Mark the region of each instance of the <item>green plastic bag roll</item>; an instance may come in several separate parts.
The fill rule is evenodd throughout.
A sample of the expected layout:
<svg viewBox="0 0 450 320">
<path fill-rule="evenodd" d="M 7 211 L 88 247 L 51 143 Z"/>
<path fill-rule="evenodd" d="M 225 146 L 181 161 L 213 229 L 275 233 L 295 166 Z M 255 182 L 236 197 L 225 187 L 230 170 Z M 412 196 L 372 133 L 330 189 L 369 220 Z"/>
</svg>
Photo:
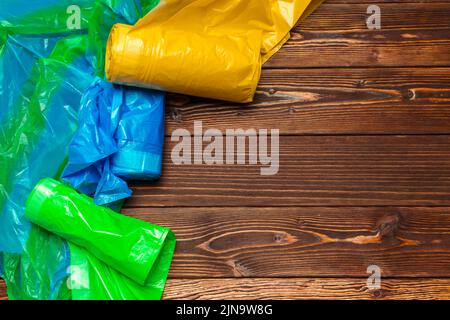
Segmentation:
<svg viewBox="0 0 450 320">
<path fill-rule="evenodd" d="M 169 269 L 175 245 L 175 238 L 170 229 L 119 214 L 105 207 L 95 205 L 92 198 L 79 193 L 72 188 L 50 178 L 46 178 L 40 181 L 30 194 L 26 206 L 26 216 L 33 223 L 69 241 L 71 252 L 71 265 L 84 270 L 94 270 L 98 272 L 80 272 L 85 275 L 87 281 L 95 287 L 109 279 L 115 283 L 114 288 L 118 291 L 116 295 L 109 295 L 108 285 L 103 283 L 102 290 L 97 290 L 98 294 L 88 286 L 79 286 L 84 280 L 77 279 L 72 275 L 72 282 L 77 281 L 78 285 L 77 289 L 89 287 L 89 296 L 81 294 L 82 298 L 106 299 L 127 298 L 131 295 L 124 294 L 122 288 L 130 291 L 149 292 L 151 286 L 157 287 L 148 298 L 159 298 L 162 293 Z M 123 280 L 121 285 L 117 283 L 119 278 Z M 131 294 L 135 297 L 143 295 Z"/>
</svg>

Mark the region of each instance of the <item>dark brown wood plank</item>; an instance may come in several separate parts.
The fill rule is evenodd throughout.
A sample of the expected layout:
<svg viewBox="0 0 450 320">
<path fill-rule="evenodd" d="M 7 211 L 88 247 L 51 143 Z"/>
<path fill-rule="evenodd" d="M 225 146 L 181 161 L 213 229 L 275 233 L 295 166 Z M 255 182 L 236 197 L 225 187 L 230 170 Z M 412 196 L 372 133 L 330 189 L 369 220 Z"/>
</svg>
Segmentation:
<svg viewBox="0 0 450 320">
<path fill-rule="evenodd" d="M 124 210 L 125 214 L 171 228 L 177 237 L 177 245 L 170 273 L 171 278 L 264 277 L 367 277 L 367 266 L 379 265 L 382 277 L 450 277 L 450 207 L 428 208 L 410 208 L 400 207 L 372 208 L 368 207 L 308 208 L 303 207 L 289 208 L 229 208 L 131 208 Z"/>
<path fill-rule="evenodd" d="M 5 284 L 4 280 L 0 278 L 0 300 L 7 300 L 6 284 Z"/>
<path fill-rule="evenodd" d="M 197 280 L 187 279 L 173 279 L 168 281 L 163 298 L 168 300 L 173 299 L 192 300 L 209 300 L 232 299 L 242 300 L 265 299 L 329 299 L 352 300 L 358 299 L 371 300 L 393 300 L 397 299 L 408 300 L 414 299 L 425 300 L 446 300 L 450 299 L 450 279 L 383 279 L 381 290 L 368 290 L 364 279 L 314 278 L 298 278 L 280 279 L 269 278 L 267 279 L 201 279 Z"/>
<path fill-rule="evenodd" d="M 281 134 L 438 134 L 450 134 L 450 68 L 385 68 L 353 69 L 334 68 L 330 69 L 292 69 L 264 70 L 253 104 L 242 105 L 173 94 L 168 94 L 166 110 L 167 136 L 178 128 L 192 129 L 194 121 L 201 120 L 205 129 L 212 128 L 223 130 L 230 128 L 278 128 Z"/>
<path fill-rule="evenodd" d="M 407 5 L 411 3 L 418 3 L 422 4 L 426 6 L 430 3 L 447 3 L 447 1 L 445 0 L 391 0 L 325 0 L 326 5 L 327 4 L 345 4 L 349 3 L 356 4 L 377 4 L 392 3 L 396 4 L 401 3 Z"/>
<path fill-rule="evenodd" d="M 285 279 L 281 278 L 261 279 L 254 279 L 169 279 L 166 286 L 163 299 L 167 300 L 180 299 L 192 300 L 191 299 L 203 300 L 226 299 L 250 300 L 257 299 L 444 299 L 450 299 L 450 279 L 425 279 L 421 278 L 411 279 L 383 279 L 381 290 L 367 290 L 364 279 L 316 278 L 293 278 Z M 5 284 L 0 279 L 0 300 L 7 300 Z"/>
<path fill-rule="evenodd" d="M 389 1 L 384 3 L 376 0 L 366 0 L 364 4 L 358 0 L 354 3 L 347 4 L 343 3 L 339 3 L 339 0 L 327 0 L 312 14 L 304 20 L 296 27 L 295 31 L 310 31 L 314 32 L 319 31 L 341 31 L 345 30 L 350 31 L 369 31 L 383 36 L 383 31 L 392 30 L 404 31 L 408 29 L 414 30 L 421 29 L 446 29 L 450 28 L 450 23 L 448 16 L 450 9 L 450 5 L 449 1 L 423 2 L 414 3 L 414 1 Z M 377 30 L 368 30 L 366 20 L 368 16 L 367 9 L 371 4 L 377 5 L 380 9 L 381 15 L 381 29 Z M 381 38 L 380 35 L 376 39 Z"/>
<path fill-rule="evenodd" d="M 450 3 L 430 3 L 426 5 L 422 3 L 391 3 L 379 4 L 381 8 L 381 30 L 369 30 L 366 25 L 366 16 L 367 4 L 341 4 L 325 3 L 314 13 L 292 31 L 292 37 L 274 57 L 267 62 L 265 67 L 272 68 L 337 67 L 418 66 L 450 66 L 450 23 L 448 17 L 450 13 Z"/>
<path fill-rule="evenodd" d="M 450 136 L 429 135 L 431 136 L 281 136 L 279 144 L 280 163 L 278 175 L 260 176 L 261 165 L 173 165 L 170 154 L 175 143 L 166 140 L 164 165 L 162 178 L 156 182 L 135 182 L 131 184 L 135 191 L 127 205 L 144 207 L 149 206 L 340 206 L 344 205 L 351 206 L 437 206 L 450 205 Z"/>
</svg>

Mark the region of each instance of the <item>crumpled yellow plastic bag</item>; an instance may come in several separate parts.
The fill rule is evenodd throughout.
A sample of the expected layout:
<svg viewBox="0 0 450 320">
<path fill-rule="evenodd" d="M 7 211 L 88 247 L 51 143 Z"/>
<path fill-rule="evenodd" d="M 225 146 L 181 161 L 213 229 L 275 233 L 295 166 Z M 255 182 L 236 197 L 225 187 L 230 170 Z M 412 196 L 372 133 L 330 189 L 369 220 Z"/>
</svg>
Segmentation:
<svg viewBox="0 0 450 320">
<path fill-rule="evenodd" d="M 290 37 L 289 32 L 296 23 L 314 10 L 324 0 L 163 0 L 155 9 L 137 22 L 135 26 L 120 24 L 113 26 L 108 40 L 105 69 L 108 80 L 112 82 L 150 88 L 191 95 L 243 103 L 252 101 L 260 76 L 262 64 L 270 58 L 284 43 Z"/>
</svg>

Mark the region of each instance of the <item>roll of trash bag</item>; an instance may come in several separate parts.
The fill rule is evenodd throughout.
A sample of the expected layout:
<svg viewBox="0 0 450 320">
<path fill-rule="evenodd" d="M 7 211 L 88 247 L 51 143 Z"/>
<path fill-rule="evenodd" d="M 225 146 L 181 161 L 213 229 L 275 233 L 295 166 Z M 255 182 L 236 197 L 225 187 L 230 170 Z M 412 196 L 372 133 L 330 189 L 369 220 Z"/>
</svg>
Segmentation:
<svg viewBox="0 0 450 320">
<path fill-rule="evenodd" d="M 167 0 L 161 2 L 157 7 L 134 25 L 117 24 L 113 26 L 107 44 L 105 63 L 105 71 L 108 79 L 112 82 L 151 88 L 173 92 L 243 103 L 252 101 L 260 76 L 262 64 L 279 49 L 289 37 L 289 31 L 303 15 L 311 13 L 323 0 Z"/>
<path fill-rule="evenodd" d="M 115 133 L 114 138 L 117 144 L 117 152 L 112 155 L 111 163 L 112 171 L 118 176 L 126 180 L 134 179 L 145 180 L 152 180 L 160 178 L 162 171 L 162 163 L 164 140 L 165 95 L 162 91 L 146 90 L 131 87 L 121 86 L 123 103 L 121 109 L 117 129 Z"/>
<path fill-rule="evenodd" d="M 71 257 L 71 274 L 69 280 L 71 290 L 70 293 L 73 300 L 154 300 L 161 299 L 164 289 L 168 273 L 175 244 L 175 237 L 168 237 L 163 246 L 161 252 L 144 285 L 138 284 L 128 277 L 117 271 L 112 267 L 104 263 L 87 250 L 69 242 L 70 253 Z"/>
<path fill-rule="evenodd" d="M 167 267 L 165 274 L 167 277 L 168 270 L 168 264 L 162 261 L 160 254 L 163 247 L 168 239 L 174 239 L 173 233 L 169 229 L 119 214 L 107 208 L 95 205 L 92 199 L 53 179 L 47 178 L 40 181 L 32 191 L 27 201 L 26 208 L 26 216 L 30 221 L 51 232 L 86 250 L 102 262 L 125 275 L 140 285 L 145 285 L 153 268 L 158 268 L 158 264 L 164 263 Z M 173 248 L 169 248 L 169 254 L 164 254 L 165 261 L 172 258 Z M 160 280 L 165 282 L 165 278 Z"/>
<path fill-rule="evenodd" d="M 165 97 L 164 92 L 125 86 L 114 85 L 97 77 L 85 92 L 81 100 L 78 121 L 79 126 L 69 146 L 69 155 L 68 162 L 62 174 L 62 180 L 81 192 L 93 197 L 96 204 L 119 209 L 124 199 L 130 197 L 132 192 L 125 181 L 130 179 L 151 180 L 159 178 L 161 174 L 163 146 L 164 142 L 164 103 Z"/>
</svg>

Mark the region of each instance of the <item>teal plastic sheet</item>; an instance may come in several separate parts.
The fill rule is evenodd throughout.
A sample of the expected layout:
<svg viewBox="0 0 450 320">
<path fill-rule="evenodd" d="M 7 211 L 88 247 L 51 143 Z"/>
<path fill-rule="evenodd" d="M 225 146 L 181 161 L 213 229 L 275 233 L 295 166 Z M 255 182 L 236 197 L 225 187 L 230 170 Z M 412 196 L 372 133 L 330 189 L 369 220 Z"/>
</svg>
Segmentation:
<svg viewBox="0 0 450 320">
<path fill-rule="evenodd" d="M 111 25 L 118 22 L 132 23 L 154 7 L 157 1 L 149 0 L 46 0 L 42 1 L 4 0 L 0 2 L 0 119 L 0 217 L 0 275 L 7 282 L 9 299 L 72 299 L 72 292 L 66 284 L 70 282 L 70 248 L 65 240 L 30 223 L 25 216 L 25 202 L 30 192 L 39 180 L 46 177 L 60 177 L 67 162 L 68 147 L 77 129 L 80 104 L 82 98 L 98 77 L 104 77 L 104 50 Z M 46 248 L 44 255 L 39 248 Z"/>
<path fill-rule="evenodd" d="M 45 47 L 46 41 L 27 42 L 28 36 L 12 35 L 3 47 L 0 63 L 4 69 L 15 68 L 3 73 L 8 79 L 1 82 L 2 102 L 5 108 L 1 108 L 3 113 L 0 134 L 1 147 L 0 162 L 1 171 L 0 176 L 1 189 L 0 206 L 0 251 L 20 253 L 25 245 L 31 226 L 24 217 L 23 206 L 34 184 L 44 176 L 57 176 L 67 156 L 67 147 L 77 126 L 77 116 L 81 95 L 89 86 L 93 79 L 89 74 L 78 70 L 88 69 L 89 65 L 83 57 L 83 52 L 86 42 L 81 36 L 75 35 L 66 37 L 55 42 L 51 50 Z M 21 64 L 22 51 L 28 59 L 27 63 Z M 49 51 L 49 55 L 45 59 L 37 54 Z M 50 43 L 56 39 L 49 37 Z M 15 80 L 16 75 L 19 80 Z"/>
</svg>

